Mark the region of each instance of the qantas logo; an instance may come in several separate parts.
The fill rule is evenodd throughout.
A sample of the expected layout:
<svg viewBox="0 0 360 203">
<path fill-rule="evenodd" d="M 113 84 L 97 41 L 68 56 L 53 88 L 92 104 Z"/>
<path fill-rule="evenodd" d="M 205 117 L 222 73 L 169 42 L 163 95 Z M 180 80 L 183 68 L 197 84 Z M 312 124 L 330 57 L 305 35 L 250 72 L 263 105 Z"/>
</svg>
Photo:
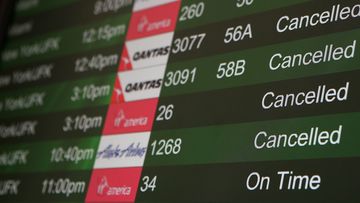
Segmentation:
<svg viewBox="0 0 360 203">
<path fill-rule="evenodd" d="M 140 91 L 152 89 L 160 88 L 162 84 L 162 79 L 157 79 L 159 80 L 152 80 L 141 82 L 130 83 L 126 85 L 125 90 L 128 93 L 136 91 Z"/>
<path fill-rule="evenodd" d="M 115 99 L 116 103 L 120 103 L 121 100 L 122 102 L 121 98 L 122 94 L 122 90 L 119 88 L 114 88 Z"/>
<path fill-rule="evenodd" d="M 159 97 L 161 87 L 162 87 L 164 73 L 166 65 L 161 65 L 153 67 L 141 69 L 133 71 L 126 71 L 118 73 L 119 84 L 118 86 L 122 89 L 118 91 L 122 94 L 119 98 L 124 98 L 122 99 L 117 99 L 115 96 L 114 100 L 122 100 L 125 102 L 147 99 L 155 98 Z"/>
<path fill-rule="evenodd" d="M 111 100 L 111 103 L 122 103 L 124 102 L 124 98 L 122 88 L 119 80 L 121 79 L 118 76 L 115 81 L 114 87 Z"/>
<path fill-rule="evenodd" d="M 164 65 L 167 63 L 168 57 L 171 51 L 171 44 L 174 32 L 168 32 L 170 33 L 161 34 L 154 36 L 144 38 L 135 40 L 128 40 L 122 53 L 122 59 L 119 66 L 119 70 L 122 71 L 145 68 L 160 65 Z"/>
<path fill-rule="evenodd" d="M 130 69 L 128 68 L 131 64 L 130 61 L 128 57 L 122 57 L 121 60 L 122 64 L 123 62 L 124 64 L 125 69 Z"/>
<path fill-rule="evenodd" d="M 135 52 L 133 56 L 133 60 L 136 61 L 143 59 L 153 58 L 156 57 L 161 56 L 165 56 L 169 54 L 170 52 L 170 46 L 166 46 L 164 47 L 156 48 L 148 50 Z"/>
<path fill-rule="evenodd" d="M 103 176 L 100 181 L 97 188 L 97 195 L 102 196 L 106 195 L 107 196 L 129 196 L 131 193 L 131 187 L 124 185 L 125 186 L 115 187 L 109 185 L 109 184 L 106 176 Z"/>
</svg>

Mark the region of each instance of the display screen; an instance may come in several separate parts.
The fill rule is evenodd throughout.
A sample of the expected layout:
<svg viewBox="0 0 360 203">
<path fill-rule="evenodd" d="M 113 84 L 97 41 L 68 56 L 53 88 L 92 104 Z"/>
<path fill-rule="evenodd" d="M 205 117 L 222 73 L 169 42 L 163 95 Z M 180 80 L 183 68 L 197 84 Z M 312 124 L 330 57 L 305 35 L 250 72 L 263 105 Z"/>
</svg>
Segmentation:
<svg viewBox="0 0 360 203">
<path fill-rule="evenodd" d="M 360 69 L 359 41 L 360 37 L 360 2 L 355 0 L 131 0 L 17 0 L 1 52 L 0 71 L 0 203 L 37 203 L 41 202 L 64 203 L 105 203 L 109 202 L 170 203 L 305 203 L 359 203 L 360 161 Z"/>
</svg>

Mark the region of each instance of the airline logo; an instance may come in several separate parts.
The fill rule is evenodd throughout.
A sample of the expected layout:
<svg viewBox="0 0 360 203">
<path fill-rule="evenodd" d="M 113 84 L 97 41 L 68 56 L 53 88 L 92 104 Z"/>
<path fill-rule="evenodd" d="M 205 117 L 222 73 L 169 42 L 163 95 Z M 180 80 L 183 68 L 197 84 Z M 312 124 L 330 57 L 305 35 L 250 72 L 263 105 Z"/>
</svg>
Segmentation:
<svg viewBox="0 0 360 203">
<path fill-rule="evenodd" d="M 171 49 L 171 44 L 174 32 L 162 34 L 156 36 L 143 38 L 143 39 L 127 41 L 125 44 L 119 68 L 119 71 L 131 70 L 160 65 L 164 65 L 167 63 L 168 59 Z"/>
<path fill-rule="evenodd" d="M 150 132 L 143 132 L 141 133 L 123 134 L 111 136 L 102 136 L 99 146 L 95 162 L 94 168 L 116 168 L 133 167 L 137 167 L 142 166 L 144 161 L 148 143 L 150 134 Z"/>
<path fill-rule="evenodd" d="M 127 40 L 131 40 L 145 37 L 159 34 L 174 31 L 177 20 L 177 16 L 180 5 L 180 1 L 168 4 L 162 5 L 154 8 L 141 11 L 133 13 L 129 26 L 127 36 Z"/>
<path fill-rule="evenodd" d="M 131 71 L 118 72 L 118 81 L 115 85 L 112 103 L 120 102 L 125 102 L 141 100 L 154 98 L 158 98 L 160 93 L 161 88 L 166 65 L 159 66 L 143 69 Z"/>
<path fill-rule="evenodd" d="M 140 177 L 142 168 L 122 168 L 118 169 L 98 169 L 93 171 L 89 186 L 88 192 L 86 198 L 86 202 L 134 202 L 136 195 L 138 184 Z"/>
<path fill-rule="evenodd" d="M 103 133 L 105 135 L 109 135 L 123 133 L 138 132 L 151 131 L 152 126 L 155 114 L 158 99 L 147 99 L 149 100 L 144 100 L 132 102 L 128 102 L 119 104 L 111 104 L 108 111 L 104 128 Z"/>
<path fill-rule="evenodd" d="M 97 189 L 97 195 L 101 196 L 106 195 L 108 196 L 119 195 L 129 196 L 131 193 L 131 187 L 125 185 L 121 186 L 118 186 L 114 187 L 110 185 L 108 181 L 107 176 L 103 176 L 101 179 Z"/>
<path fill-rule="evenodd" d="M 135 0 L 134 6 L 133 9 L 134 12 L 138 11 L 155 7 L 169 3 L 174 2 L 181 2 L 178 0 Z"/>
<path fill-rule="evenodd" d="M 120 86 L 120 81 L 119 77 L 116 77 L 113 91 L 111 99 L 111 103 L 113 104 L 124 103 L 124 98 L 121 85 Z"/>
</svg>

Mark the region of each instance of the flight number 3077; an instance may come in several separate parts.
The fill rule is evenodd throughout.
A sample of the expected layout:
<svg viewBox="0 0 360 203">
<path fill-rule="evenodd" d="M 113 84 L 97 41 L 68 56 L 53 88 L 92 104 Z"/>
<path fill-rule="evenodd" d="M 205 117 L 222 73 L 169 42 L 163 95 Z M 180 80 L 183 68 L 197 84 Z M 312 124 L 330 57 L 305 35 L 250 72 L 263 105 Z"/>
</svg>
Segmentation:
<svg viewBox="0 0 360 203">
<path fill-rule="evenodd" d="M 175 54 L 181 52 L 191 51 L 192 50 L 196 48 L 197 49 L 199 49 L 201 46 L 206 36 L 206 33 L 202 33 L 198 34 L 195 34 L 193 35 L 175 39 L 173 44 L 172 53 Z"/>
</svg>

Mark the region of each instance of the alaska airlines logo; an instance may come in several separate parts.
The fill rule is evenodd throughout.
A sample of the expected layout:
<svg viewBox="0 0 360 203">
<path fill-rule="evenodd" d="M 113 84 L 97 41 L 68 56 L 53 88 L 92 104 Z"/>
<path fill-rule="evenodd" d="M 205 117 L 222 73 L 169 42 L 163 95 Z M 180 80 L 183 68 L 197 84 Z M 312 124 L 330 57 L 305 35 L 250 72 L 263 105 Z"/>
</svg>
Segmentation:
<svg viewBox="0 0 360 203">
<path fill-rule="evenodd" d="M 114 126 L 117 127 L 123 127 L 127 128 L 128 127 L 145 126 L 147 125 L 148 118 L 146 117 L 130 118 L 126 118 L 125 113 L 122 109 L 118 112 L 118 113 L 114 121 Z"/>
<path fill-rule="evenodd" d="M 137 31 L 141 33 L 142 32 L 149 32 L 167 28 L 171 26 L 171 19 L 167 18 L 168 19 L 163 19 L 158 21 L 152 22 L 149 21 L 146 15 L 145 15 L 140 18 L 137 28 Z"/>
<path fill-rule="evenodd" d="M 126 185 L 119 187 L 114 187 L 109 185 L 108 181 L 106 176 L 103 176 L 101 179 L 97 189 L 97 195 L 104 196 L 102 195 L 111 196 L 119 196 L 121 195 L 126 196 L 130 195 L 131 191 L 131 187 L 125 186 Z"/>
<path fill-rule="evenodd" d="M 140 82 L 130 83 L 126 85 L 125 90 L 128 93 L 136 91 L 139 91 L 153 89 L 160 88 L 162 84 L 162 79 L 157 79 L 159 80 L 151 80 L 143 82 Z"/>
<path fill-rule="evenodd" d="M 133 143 L 131 144 L 126 148 L 122 149 L 119 145 L 115 146 L 111 144 L 110 144 L 103 150 L 98 152 L 97 155 L 97 159 L 105 159 L 120 158 L 127 157 L 125 158 L 132 157 L 138 157 L 142 158 L 145 155 L 147 147 L 141 147 L 140 144 L 142 143 L 138 142 L 137 144 Z"/>
<path fill-rule="evenodd" d="M 152 58 L 161 56 L 165 56 L 169 54 L 170 52 L 170 46 L 166 46 L 164 47 L 156 48 L 148 50 L 135 52 L 132 58 L 133 58 L 134 61 L 139 61 L 137 60 Z"/>
</svg>

